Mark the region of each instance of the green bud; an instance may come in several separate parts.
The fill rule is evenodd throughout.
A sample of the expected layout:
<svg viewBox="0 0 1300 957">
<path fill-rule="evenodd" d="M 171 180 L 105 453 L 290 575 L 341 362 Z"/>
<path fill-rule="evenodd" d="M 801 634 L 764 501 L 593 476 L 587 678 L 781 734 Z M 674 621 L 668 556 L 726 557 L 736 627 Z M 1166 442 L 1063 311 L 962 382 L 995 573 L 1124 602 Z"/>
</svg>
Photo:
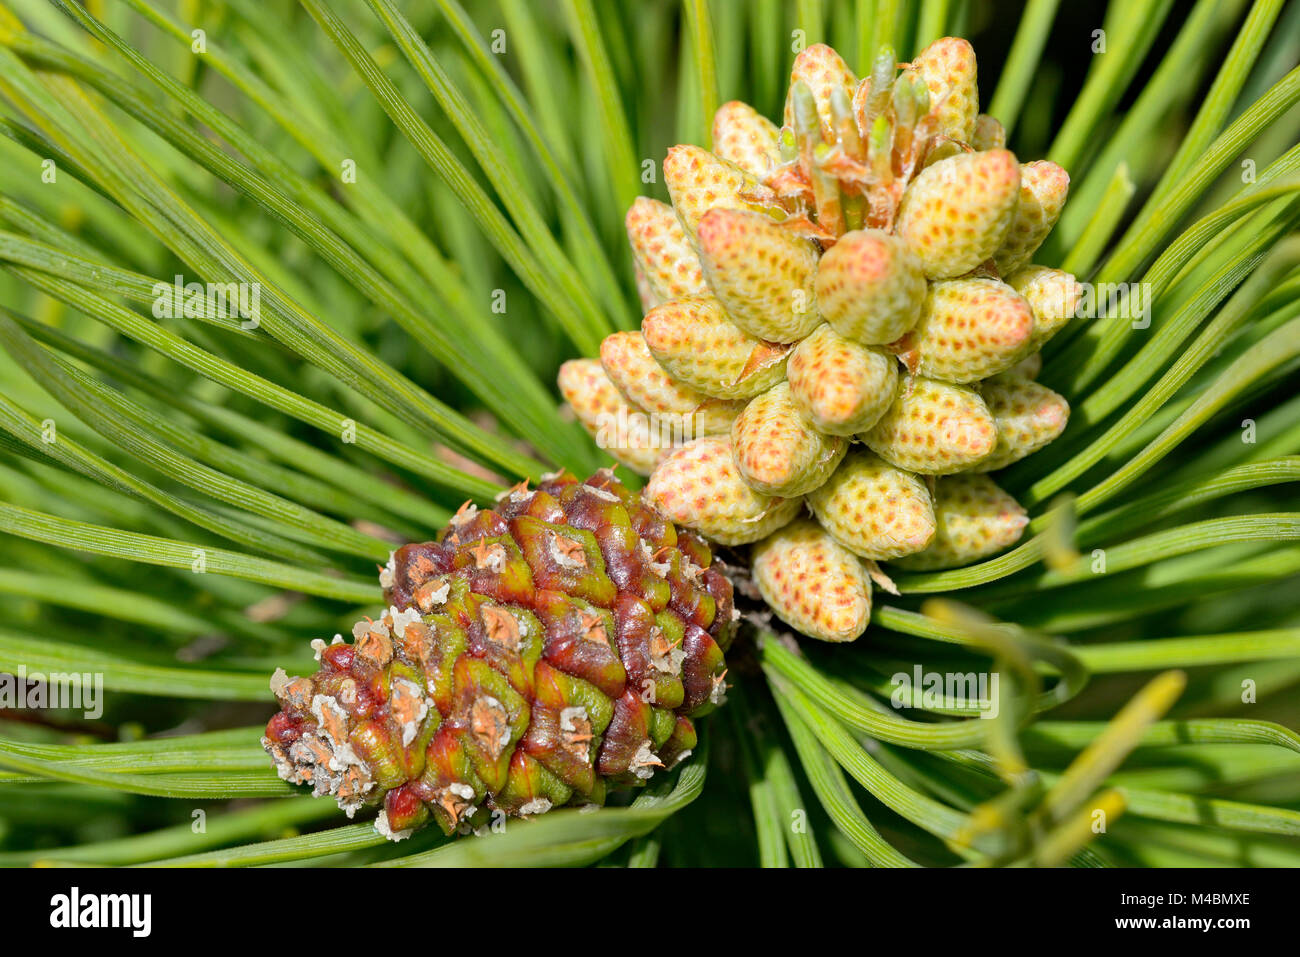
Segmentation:
<svg viewBox="0 0 1300 957">
<path fill-rule="evenodd" d="M 793 131 L 787 128 L 782 128 L 779 135 L 778 146 L 780 158 L 782 162 L 789 162 L 795 159 L 798 154 L 798 148 L 796 135 Z"/>
<path fill-rule="evenodd" d="M 846 153 L 856 156 L 860 153 L 861 143 L 850 97 L 844 89 L 836 86 L 830 93 L 830 107 L 835 133 Z"/>
<path fill-rule="evenodd" d="M 870 91 L 867 108 L 867 117 L 869 123 L 887 109 L 895 79 L 896 71 L 895 52 L 891 46 L 883 45 L 873 63 Z"/>
<path fill-rule="evenodd" d="M 917 107 L 913 85 L 908 77 L 904 76 L 894 87 L 892 98 L 893 109 L 898 124 L 903 127 L 911 127 L 915 123 L 917 116 Z"/>
<path fill-rule="evenodd" d="M 837 86 L 830 91 L 830 104 L 831 114 L 837 125 L 842 122 L 852 118 L 852 103 L 846 90 Z"/>
<path fill-rule="evenodd" d="M 881 84 L 887 85 L 892 82 L 897 62 L 895 49 L 890 45 L 885 43 L 880 48 L 873 62 L 872 77 L 873 90 L 878 89 Z"/>
<path fill-rule="evenodd" d="M 886 151 L 890 148 L 892 127 L 888 118 L 884 115 L 879 115 L 873 123 L 869 138 L 869 148 L 872 154 L 876 155 Z"/>
<path fill-rule="evenodd" d="M 798 81 L 791 88 L 795 129 L 799 135 L 809 135 L 816 134 L 820 137 L 820 121 L 813 92 L 807 84 L 802 81 Z"/>
<path fill-rule="evenodd" d="M 912 79 L 913 91 L 913 97 L 916 105 L 917 117 L 924 116 L 930 112 L 930 98 L 928 86 L 920 76 L 914 76 Z"/>
</svg>

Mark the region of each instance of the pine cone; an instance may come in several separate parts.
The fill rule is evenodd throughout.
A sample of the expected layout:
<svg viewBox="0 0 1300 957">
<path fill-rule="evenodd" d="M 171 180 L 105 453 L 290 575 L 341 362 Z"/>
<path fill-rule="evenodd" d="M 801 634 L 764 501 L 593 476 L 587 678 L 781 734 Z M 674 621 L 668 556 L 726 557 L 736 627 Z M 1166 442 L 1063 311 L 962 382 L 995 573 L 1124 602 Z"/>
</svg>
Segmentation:
<svg viewBox="0 0 1300 957">
<path fill-rule="evenodd" d="M 737 627 L 731 586 L 701 538 L 666 521 L 604 470 L 584 483 L 565 473 L 549 477 L 534 491 L 524 483 L 503 495 L 493 511 L 464 505 L 437 541 L 402 546 L 379 576 L 389 608 L 376 620 L 365 619 L 353 627 L 353 642 L 313 643 L 322 668 L 310 677 L 289 677 L 278 669 L 271 685 L 283 708 L 269 721 L 263 743 L 286 781 L 312 784 L 315 795 L 331 794 L 349 817 L 365 805 L 382 805 L 375 827 L 395 841 L 432 818 L 446 833 L 479 825 L 494 812 L 517 816 L 537 815 L 561 804 L 602 804 L 608 787 L 639 783 L 685 758 L 697 741 L 692 720 L 721 702 L 725 691 L 723 654 Z"/>
</svg>

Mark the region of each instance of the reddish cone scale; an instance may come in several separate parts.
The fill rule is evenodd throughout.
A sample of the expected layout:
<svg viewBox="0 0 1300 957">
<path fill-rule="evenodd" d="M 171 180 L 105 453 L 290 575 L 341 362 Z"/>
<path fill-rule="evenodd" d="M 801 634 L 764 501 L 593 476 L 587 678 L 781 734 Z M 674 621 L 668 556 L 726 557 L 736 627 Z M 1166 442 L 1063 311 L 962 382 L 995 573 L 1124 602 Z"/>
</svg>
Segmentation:
<svg viewBox="0 0 1300 957">
<path fill-rule="evenodd" d="M 522 483 L 503 495 L 492 511 L 464 505 L 437 541 L 402 546 L 380 575 L 388 608 L 377 620 L 365 619 L 353 627 L 353 642 L 314 643 L 321 668 L 311 677 L 289 677 L 279 669 L 271 683 L 283 709 L 269 721 L 263 743 L 284 779 L 332 796 L 350 816 L 363 806 L 380 805 L 376 828 L 396 841 L 431 819 L 448 833 L 489 823 L 494 812 L 529 817 L 563 804 L 602 804 L 608 787 L 637 783 L 685 758 L 697 740 L 692 720 L 721 702 L 726 686 L 723 653 L 735 633 L 736 614 L 730 581 L 714 566 L 708 545 L 690 531 L 680 531 L 604 470 L 583 483 L 565 473 L 549 477 L 535 490 Z"/>
</svg>

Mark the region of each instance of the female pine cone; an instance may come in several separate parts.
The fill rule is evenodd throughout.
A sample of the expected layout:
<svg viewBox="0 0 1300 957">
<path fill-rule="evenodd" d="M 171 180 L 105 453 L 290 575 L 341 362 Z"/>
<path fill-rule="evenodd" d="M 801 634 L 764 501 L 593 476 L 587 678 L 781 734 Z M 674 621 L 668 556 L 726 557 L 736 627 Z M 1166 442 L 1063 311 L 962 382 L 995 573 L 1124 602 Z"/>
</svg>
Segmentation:
<svg viewBox="0 0 1300 957">
<path fill-rule="evenodd" d="M 723 653 L 734 635 L 736 618 L 731 583 L 712 563 L 711 551 L 697 535 L 676 529 L 605 470 L 583 483 L 565 473 L 549 477 L 534 491 L 522 484 L 503 494 L 492 511 L 465 504 L 436 542 L 402 546 L 379 576 L 388 608 L 378 620 L 364 619 L 353 628 L 353 642 L 313 643 L 321 668 L 311 677 L 290 677 L 278 669 L 270 684 L 283 709 L 269 721 L 263 743 L 285 781 L 311 784 L 315 795 L 331 794 L 350 816 L 364 805 L 382 805 L 375 827 L 396 841 L 431 818 L 446 832 L 478 826 L 493 814 L 536 815 L 563 804 L 602 804 L 608 787 L 640 783 L 685 758 L 697 742 L 692 720 L 721 702 L 725 691 Z"/>
<path fill-rule="evenodd" d="M 913 568 L 951 567 L 982 559 L 1016 542 L 1028 521 L 1024 509 L 984 474 L 1020 460 L 1059 436 L 1069 416 L 1065 398 L 1035 382 L 1041 346 L 1072 317 L 1081 291 L 1073 275 L 1030 262 L 1063 210 L 1070 177 L 1051 161 L 1021 163 L 1005 146 L 1005 132 L 996 119 L 979 113 L 975 53 L 963 39 L 942 38 L 902 65 L 886 47 L 862 81 L 825 45 L 810 46 L 795 58 L 781 128 L 742 102 L 724 104 L 713 119 L 713 152 L 685 144 L 669 149 L 663 171 L 672 206 L 641 197 L 626 220 L 645 312 L 640 331 L 610 336 L 597 359 L 576 359 L 560 369 L 561 390 L 579 418 L 615 458 L 650 477 L 646 496 L 672 520 L 727 545 L 754 543 L 754 579 L 765 599 L 784 620 L 810 636 L 841 642 L 860 636 L 870 615 L 871 579 L 889 585 L 877 561 Z M 675 417 L 674 442 L 664 442 L 663 417 Z M 610 420 L 631 423 L 608 442 Z"/>
</svg>

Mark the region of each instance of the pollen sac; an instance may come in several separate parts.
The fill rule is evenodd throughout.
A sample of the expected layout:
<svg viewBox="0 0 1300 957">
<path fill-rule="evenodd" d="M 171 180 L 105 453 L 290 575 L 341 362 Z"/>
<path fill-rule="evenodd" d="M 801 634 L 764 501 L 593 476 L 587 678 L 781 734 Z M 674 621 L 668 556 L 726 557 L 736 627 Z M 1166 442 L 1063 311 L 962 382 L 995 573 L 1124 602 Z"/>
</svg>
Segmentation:
<svg viewBox="0 0 1300 957">
<path fill-rule="evenodd" d="M 897 233 L 919 257 L 927 279 L 953 278 L 969 272 L 993 256 L 1005 240 L 1019 204 L 1020 169 L 1014 155 L 1005 149 L 955 155 L 925 168 L 907 188 L 898 211 Z"/>
<path fill-rule="evenodd" d="M 767 393 L 752 400 L 734 424 L 731 435 L 736 465 L 744 481 L 756 491 L 788 498 L 805 494 L 823 483 L 847 451 L 847 442 L 842 438 L 820 432 L 799 413 L 788 383 L 780 383 Z"/>
<path fill-rule="evenodd" d="M 687 757 L 697 738 L 689 715 L 706 713 L 726 698 L 724 653 L 737 628 L 731 588 L 701 537 L 678 529 L 604 470 L 583 483 L 565 472 L 546 477 L 536 490 L 523 483 L 500 495 L 496 510 L 464 505 L 437 540 L 398 548 L 380 575 L 388 608 L 376 619 L 364 619 L 352 629 L 351 641 L 313 642 L 321 668 L 313 675 L 292 677 L 277 669 L 270 684 L 281 709 L 268 721 L 263 743 L 283 779 L 332 796 L 349 816 L 364 808 L 376 808 L 375 829 L 397 841 L 431 821 L 448 834 L 483 827 L 495 812 L 530 818 L 566 804 L 600 805 L 610 787 L 640 784 Z"/>
<path fill-rule="evenodd" d="M 805 83 L 811 92 L 822 127 L 823 139 L 833 140 L 834 118 L 831 105 L 832 96 L 835 90 L 851 95 L 857 85 L 857 78 L 834 49 L 824 44 L 813 44 L 800 51 L 793 62 L 789 87 L 792 91 L 797 83 Z M 787 128 L 794 126 L 794 107 L 791 97 L 787 96 L 784 114 L 784 123 Z"/>
<path fill-rule="evenodd" d="M 1006 131 L 1001 122 L 989 115 L 980 113 L 976 118 L 975 128 L 970 144 L 976 151 L 984 151 L 994 149 L 1000 149 L 1006 147 Z"/>
<path fill-rule="evenodd" d="M 825 484 L 808 496 L 808 504 L 815 517 L 837 542 L 860 557 L 873 560 L 891 560 L 920 551 L 934 538 L 936 522 L 931 498 L 924 481 L 914 473 L 894 467 L 868 451 L 862 450 L 850 454 Z"/>
<path fill-rule="evenodd" d="M 719 302 L 711 297 L 683 299 L 657 307 L 643 319 L 642 330 L 647 347 L 662 367 L 676 379 L 706 395 L 724 399 L 747 399 L 767 390 L 784 378 L 786 361 L 793 346 L 768 342 L 743 331 L 730 320 Z"/>
<path fill-rule="evenodd" d="M 695 146 L 675 146 L 670 148 L 663 165 L 664 178 L 676 213 L 688 237 L 693 241 L 701 218 L 713 209 L 753 210 L 754 193 L 759 187 L 758 180 L 737 166 Z"/>
<path fill-rule="evenodd" d="M 1068 173 L 1057 164 L 1045 160 L 1021 165 L 1019 197 L 1013 222 L 1003 243 L 994 256 L 994 261 L 1001 274 L 1010 275 L 1028 263 L 1057 222 L 1067 199 L 1070 179 Z"/>
<path fill-rule="evenodd" d="M 818 260 L 816 247 L 756 213 L 714 208 L 699 220 L 697 240 L 704 272 L 712 290 L 733 323 L 747 333 L 764 340 L 779 343 L 793 342 L 805 336 L 821 322 L 814 304 L 814 282 Z"/>
<path fill-rule="evenodd" d="M 715 114 L 712 127 L 712 138 L 716 155 L 740 168 L 750 175 L 760 179 L 771 174 L 780 160 L 778 143 L 779 131 L 775 124 L 747 104 L 736 100 L 721 105 Z"/>
<path fill-rule="evenodd" d="M 601 364 L 612 382 L 630 405 L 644 410 L 659 417 L 649 427 L 668 425 L 670 438 L 685 440 L 701 435 L 726 433 L 744 405 L 736 401 L 713 399 L 673 379 L 653 357 L 641 332 L 622 332 L 608 336 L 601 345 Z"/>
<path fill-rule="evenodd" d="M 754 580 L 764 598 L 780 618 L 804 634 L 830 642 L 851 642 L 865 632 L 871 613 L 871 586 L 868 576 L 854 555 L 840 545 L 817 523 L 798 519 L 754 547 L 752 565 Z"/>
<path fill-rule="evenodd" d="M 937 479 L 935 498 L 936 533 L 928 548 L 897 561 L 901 567 L 911 570 L 941 569 L 965 565 L 994 555 L 1018 541 L 1028 523 L 1027 513 L 1016 501 L 985 475 L 962 474 Z"/>
<path fill-rule="evenodd" d="M 978 128 L 979 109 L 976 54 L 970 43 L 962 38 L 945 37 L 933 42 L 912 61 L 912 69 L 927 87 L 930 103 L 934 104 L 938 130 L 941 135 L 966 143 L 972 143 Z"/>
<path fill-rule="evenodd" d="M 997 432 L 992 416 L 978 393 L 966 387 L 915 377 L 902 382 L 894 402 L 878 424 L 861 438 L 877 455 L 899 468 L 923 474 L 947 474 L 971 468 L 992 454 L 997 442 Z"/>
<path fill-rule="evenodd" d="M 899 363 L 887 352 L 862 345 L 839 335 L 827 325 L 822 325 L 796 347 L 787 365 L 787 375 L 791 397 L 800 412 L 816 429 L 829 435 L 851 436 L 869 429 L 877 423 L 893 401 L 899 376 Z"/>
<path fill-rule="evenodd" d="M 700 264 L 683 227 L 672 207 L 647 197 L 639 197 L 628 211 L 625 224 L 635 261 L 657 303 L 708 293 Z"/>
<path fill-rule="evenodd" d="M 696 440 L 668 456 L 652 474 L 646 488 L 647 498 L 670 519 L 696 529 L 721 544 L 742 544 L 756 541 L 787 522 L 798 513 L 801 503 L 799 499 L 773 496 L 758 492 L 745 482 L 734 461 L 730 439 L 710 437 Z"/>
<path fill-rule="evenodd" d="M 1038 350 L 1077 313 L 1082 295 L 1082 288 L 1074 276 L 1062 270 L 1039 266 L 1027 266 L 1009 275 L 1006 282 L 1030 304 L 1034 319 L 1034 325 L 1030 349 Z"/>
<path fill-rule="evenodd" d="M 645 270 L 640 262 L 634 262 L 633 267 L 635 284 L 641 308 L 643 314 L 665 301 L 653 288 Z"/>
<path fill-rule="evenodd" d="M 995 451 L 975 467 L 973 471 L 986 472 L 1002 468 L 1024 458 L 1047 445 L 1064 431 L 1069 419 L 1069 404 L 1061 395 L 1025 377 L 1007 373 L 989 379 L 979 385 L 979 391 L 993 418 L 998 437 Z"/>
<path fill-rule="evenodd" d="M 926 284 L 920 259 L 904 241 L 881 230 L 862 230 L 846 233 L 820 260 L 816 281 L 818 309 L 838 334 L 846 338 L 867 345 L 883 345 L 894 341 L 908 332 L 919 318 L 926 291 Z"/>
<path fill-rule="evenodd" d="M 910 371 L 928 377 L 961 384 L 970 383 L 1004 371 L 1016 363 L 1029 351 L 1035 317 L 1028 302 L 1009 285 L 994 279 L 971 278 L 935 282 L 930 285 L 917 327 L 892 346 Z"/>
<path fill-rule="evenodd" d="M 647 411 L 686 412 L 694 409 L 702 397 L 682 387 L 667 376 L 650 354 L 640 333 L 624 332 L 608 336 L 601 344 L 601 365 L 620 393 L 631 403 Z"/>
<path fill-rule="evenodd" d="M 1042 362 L 1041 353 L 1033 352 L 1018 362 L 1009 369 L 1007 374 L 1029 379 L 1035 379 L 1042 370 Z"/>
<path fill-rule="evenodd" d="M 617 461 L 639 474 L 649 474 L 666 451 L 658 434 L 651 429 L 648 414 L 625 401 L 597 359 L 576 359 L 563 363 L 558 378 L 561 394 L 580 422 L 601 448 Z"/>
</svg>

